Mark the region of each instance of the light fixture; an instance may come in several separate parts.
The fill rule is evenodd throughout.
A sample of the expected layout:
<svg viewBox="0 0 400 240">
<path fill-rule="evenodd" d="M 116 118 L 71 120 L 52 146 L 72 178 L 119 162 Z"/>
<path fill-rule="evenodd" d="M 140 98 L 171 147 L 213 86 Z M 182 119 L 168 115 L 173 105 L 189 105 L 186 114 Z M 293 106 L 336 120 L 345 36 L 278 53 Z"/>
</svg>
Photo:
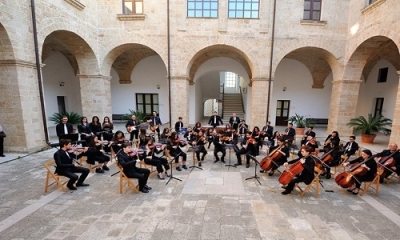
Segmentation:
<svg viewBox="0 0 400 240">
<path fill-rule="evenodd" d="M 246 87 L 242 88 L 243 95 L 244 94 L 248 93 L 247 92 L 247 88 Z"/>
<path fill-rule="evenodd" d="M 65 84 L 65 82 L 60 82 L 59 84 L 60 86 L 64 86 Z"/>
<path fill-rule="evenodd" d="M 285 87 L 283 87 L 283 91 L 286 91 L 288 89 Z"/>
<path fill-rule="evenodd" d="M 160 89 L 160 85 L 158 83 L 157 85 L 157 89 Z"/>
</svg>

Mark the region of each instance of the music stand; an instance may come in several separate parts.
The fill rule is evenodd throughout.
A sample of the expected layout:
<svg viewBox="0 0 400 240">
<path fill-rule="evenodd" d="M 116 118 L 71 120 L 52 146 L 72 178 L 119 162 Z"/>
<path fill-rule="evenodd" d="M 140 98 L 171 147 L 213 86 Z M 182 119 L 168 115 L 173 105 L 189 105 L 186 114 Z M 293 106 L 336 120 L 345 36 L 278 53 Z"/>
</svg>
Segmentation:
<svg viewBox="0 0 400 240">
<path fill-rule="evenodd" d="M 227 166 L 229 171 L 229 167 L 233 167 L 237 168 L 237 166 L 231 164 L 231 151 L 233 147 L 233 144 L 226 144 L 225 147 L 225 149 L 229 149 L 229 157 L 228 164 L 225 165 L 226 168 Z"/>
<path fill-rule="evenodd" d="M 170 174 L 169 178 L 171 178 L 167 181 L 166 186 L 171 180 L 172 179 L 176 179 L 174 180 L 182 181 L 181 179 L 174 177 L 173 176 L 173 172 L 172 168 L 173 170 L 172 164 L 174 160 L 180 156 L 181 152 L 179 152 L 170 162 Z"/>
<path fill-rule="evenodd" d="M 257 159 L 253 156 L 249 154 L 245 154 L 248 156 L 254 161 L 255 165 L 254 172 L 254 176 L 247 178 L 244 180 L 255 179 L 259 182 L 260 186 L 261 185 L 261 181 L 260 183 L 259 178 L 257 175 L 257 165 L 259 165 L 259 163 Z"/>
<path fill-rule="evenodd" d="M 194 168 L 199 168 L 197 169 L 204 170 L 200 167 L 195 165 L 195 156 L 197 149 L 198 151 L 199 146 L 192 146 L 193 154 L 192 153 L 193 158 L 192 156 L 193 160 L 193 165 L 188 167 L 192 169 L 191 170 L 190 172 L 192 172 Z"/>
<path fill-rule="evenodd" d="M 78 142 L 78 137 L 79 137 L 78 133 L 72 133 L 68 134 L 65 134 L 60 136 L 59 139 L 67 139 L 71 140 L 71 143 L 75 143 Z"/>
</svg>

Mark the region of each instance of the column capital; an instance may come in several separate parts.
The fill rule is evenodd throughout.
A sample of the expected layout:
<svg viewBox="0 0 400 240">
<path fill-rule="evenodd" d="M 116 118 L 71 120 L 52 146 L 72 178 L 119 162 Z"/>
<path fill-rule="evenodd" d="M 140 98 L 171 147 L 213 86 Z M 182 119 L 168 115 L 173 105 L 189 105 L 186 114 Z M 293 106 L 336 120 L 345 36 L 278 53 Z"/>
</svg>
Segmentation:
<svg viewBox="0 0 400 240">
<path fill-rule="evenodd" d="M 183 80 L 190 81 L 190 80 L 189 76 L 171 76 L 171 78 L 170 76 L 171 80 Z"/>
<path fill-rule="evenodd" d="M 396 72 L 400 77 L 400 71 L 396 71 Z"/>
<path fill-rule="evenodd" d="M 332 80 L 332 84 L 343 84 L 341 83 L 350 84 L 359 84 L 364 80 L 359 79 L 361 80 L 356 80 L 348 79 L 350 80 L 344 79 L 340 79 L 342 80 Z"/>
<path fill-rule="evenodd" d="M 5 60 L 0 60 L 0 66 L 20 66 L 36 68 L 36 64 L 37 63 L 28 61 L 17 59 L 7 59 Z M 41 64 L 42 69 L 45 65 L 46 64 Z"/>
<path fill-rule="evenodd" d="M 81 79 L 87 79 L 92 78 L 96 79 L 97 78 L 106 80 L 110 81 L 112 78 L 111 76 L 99 75 L 95 74 L 97 75 L 92 74 L 94 75 L 88 74 L 77 74 L 78 75 L 75 75 Z"/>
</svg>

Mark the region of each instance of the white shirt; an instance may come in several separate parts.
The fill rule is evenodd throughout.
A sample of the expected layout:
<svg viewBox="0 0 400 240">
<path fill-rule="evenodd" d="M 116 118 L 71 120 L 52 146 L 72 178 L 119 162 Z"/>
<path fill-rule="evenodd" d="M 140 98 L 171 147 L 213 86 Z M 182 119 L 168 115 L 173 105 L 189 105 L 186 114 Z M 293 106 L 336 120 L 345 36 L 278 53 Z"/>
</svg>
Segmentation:
<svg viewBox="0 0 400 240">
<path fill-rule="evenodd" d="M 216 116 L 214 116 L 214 124 L 216 124 Z"/>
<path fill-rule="evenodd" d="M 68 125 L 64 124 L 64 134 L 68 134 L 68 131 L 67 126 Z"/>
<path fill-rule="evenodd" d="M 3 129 L 1 125 L 0 126 L 0 132 L 3 132 Z"/>
</svg>

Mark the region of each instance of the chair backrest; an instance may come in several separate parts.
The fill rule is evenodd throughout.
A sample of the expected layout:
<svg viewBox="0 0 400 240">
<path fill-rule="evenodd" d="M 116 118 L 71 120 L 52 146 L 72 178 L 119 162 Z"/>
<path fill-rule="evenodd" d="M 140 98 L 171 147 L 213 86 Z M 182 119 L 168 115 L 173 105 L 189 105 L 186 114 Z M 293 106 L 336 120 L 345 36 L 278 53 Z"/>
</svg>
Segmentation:
<svg viewBox="0 0 400 240">
<path fill-rule="evenodd" d="M 52 166 L 56 166 L 55 161 L 53 158 L 52 160 L 50 160 L 45 163 L 44 164 L 45 167 L 48 171 L 53 172 L 50 168 Z"/>
</svg>

